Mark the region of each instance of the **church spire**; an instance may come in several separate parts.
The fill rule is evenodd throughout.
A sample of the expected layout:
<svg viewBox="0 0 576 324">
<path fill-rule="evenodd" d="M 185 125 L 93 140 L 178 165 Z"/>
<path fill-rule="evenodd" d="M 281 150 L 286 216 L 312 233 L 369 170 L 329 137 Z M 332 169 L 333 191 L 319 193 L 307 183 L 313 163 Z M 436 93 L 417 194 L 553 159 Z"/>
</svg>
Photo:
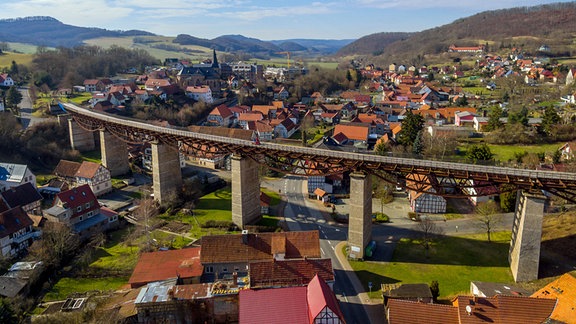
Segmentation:
<svg viewBox="0 0 576 324">
<path fill-rule="evenodd" d="M 215 68 L 219 68 L 219 64 L 217 58 L 215 49 L 213 49 L 213 54 L 212 67 Z"/>
</svg>

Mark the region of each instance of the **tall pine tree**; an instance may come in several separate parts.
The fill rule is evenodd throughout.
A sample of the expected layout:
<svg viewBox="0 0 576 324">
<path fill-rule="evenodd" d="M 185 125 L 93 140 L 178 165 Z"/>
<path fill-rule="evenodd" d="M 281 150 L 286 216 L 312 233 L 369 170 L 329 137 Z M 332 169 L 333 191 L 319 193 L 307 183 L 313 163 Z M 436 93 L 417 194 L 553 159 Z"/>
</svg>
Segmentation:
<svg viewBox="0 0 576 324">
<path fill-rule="evenodd" d="M 418 134 L 423 128 L 424 122 L 422 116 L 413 114 L 411 110 L 407 110 L 407 112 L 401 126 L 401 130 L 398 134 L 398 143 L 406 147 L 413 145 L 413 144 L 418 136 Z"/>
</svg>

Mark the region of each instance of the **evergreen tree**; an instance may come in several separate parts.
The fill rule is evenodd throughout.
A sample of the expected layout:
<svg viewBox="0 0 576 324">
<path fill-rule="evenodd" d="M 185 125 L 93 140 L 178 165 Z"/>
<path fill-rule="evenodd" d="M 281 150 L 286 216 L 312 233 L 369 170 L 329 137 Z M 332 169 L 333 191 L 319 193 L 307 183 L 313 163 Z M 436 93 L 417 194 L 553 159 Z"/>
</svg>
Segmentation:
<svg viewBox="0 0 576 324">
<path fill-rule="evenodd" d="M 508 120 L 510 124 L 520 124 L 524 126 L 528 126 L 528 110 L 526 107 L 522 107 L 522 108 L 519 112 L 515 113 L 511 113 Z"/>
<path fill-rule="evenodd" d="M 401 130 L 398 134 L 398 143 L 406 147 L 412 145 L 415 141 L 418 136 L 418 134 L 423 128 L 424 122 L 422 116 L 413 114 L 411 110 L 407 110 L 406 116 L 402 122 Z"/>
<path fill-rule="evenodd" d="M 22 95 L 15 86 L 11 86 L 8 90 L 6 94 L 6 102 L 7 106 L 11 108 L 15 114 L 18 114 L 18 104 L 22 101 L 23 97 Z"/>
<path fill-rule="evenodd" d="M 474 162 L 474 163 L 478 161 L 487 161 L 492 160 L 494 154 L 491 151 L 489 147 L 485 144 L 481 145 L 474 145 L 470 147 L 467 151 L 466 156 L 467 159 Z"/>
<path fill-rule="evenodd" d="M 466 96 L 467 95 L 463 95 L 463 96 L 458 98 L 455 103 L 458 107 L 461 107 L 468 106 L 468 100 Z"/>
<path fill-rule="evenodd" d="M 421 129 L 417 134 L 417 136 L 413 144 L 412 151 L 413 149 L 413 154 L 417 155 L 418 156 L 422 155 L 422 153 L 424 149 L 423 135 L 423 131 Z"/>
<path fill-rule="evenodd" d="M 561 119 L 554 108 L 551 106 L 547 106 L 544 112 L 544 114 L 542 120 L 542 129 L 545 134 L 550 135 L 552 128 L 556 125 L 560 123 Z"/>
<path fill-rule="evenodd" d="M 488 116 L 489 117 L 487 125 L 483 128 L 487 131 L 493 131 L 498 129 L 502 127 L 502 123 L 499 119 L 503 116 L 503 112 L 501 107 L 499 106 L 494 106 Z"/>
</svg>

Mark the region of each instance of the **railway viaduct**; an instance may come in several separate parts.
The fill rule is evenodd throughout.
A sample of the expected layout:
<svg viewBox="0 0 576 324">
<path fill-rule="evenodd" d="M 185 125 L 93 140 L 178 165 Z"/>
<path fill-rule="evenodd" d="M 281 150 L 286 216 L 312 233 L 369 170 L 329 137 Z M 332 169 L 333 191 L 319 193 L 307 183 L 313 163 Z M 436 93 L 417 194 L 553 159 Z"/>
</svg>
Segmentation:
<svg viewBox="0 0 576 324">
<path fill-rule="evenodd" d="M 410 177 L 408 189 L 422 191 L 431 184 L 437 195 L 459 197 L 468 195 L 472 186 L 477 196 L 512 188 L 518 192 L 509 256 L 511 270 L 516 281 L 530 281 L 538 278 L 542 222 L 546 198 L 542 193 L 552 194 L 576 202 L 576 173 L 543 171 L 383 156 L 284 145 L 254 141 L 252 131 L 194 126 L 184 129 L 160 127 L 139 121 L 93 111 L 68 103 L 59 103 L 69 115 L 70 142 L 73 148 L 82 151 L 95 149 L 94 133 L 99 133 L 103 165 L 108 168 L 113 176 L 123 174 L 129 171 L 127 144 L 149 142 L 152 148 L 153 196 L 161 203 L 171 199 L 183 182 L 179 165 L 179 153 L 206 157 L 232 154 L 232 221 L 241 228 L 258 220 L 260 216 L 258 165 L 263 164 L 286 173 L 305 175 L 314 175 L 350 172 L 350 213 L 348 233 L 348 243 L 359 258 L 364 258 L 364 249 L 371 239 L 371 214 L 372 198 L 371 173 L 392 182 Z"/>
</svg>

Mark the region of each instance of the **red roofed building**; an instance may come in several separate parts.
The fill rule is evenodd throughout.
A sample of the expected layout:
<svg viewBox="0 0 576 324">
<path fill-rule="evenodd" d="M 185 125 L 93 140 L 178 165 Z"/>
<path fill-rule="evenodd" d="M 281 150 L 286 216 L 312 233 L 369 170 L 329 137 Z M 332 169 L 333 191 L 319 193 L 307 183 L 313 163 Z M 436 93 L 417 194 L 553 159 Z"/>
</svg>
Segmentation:
<svg viewBox="0 0 576 324">
<path fill-rule="evenodd" d="M 109 192 L 113 189 L 112 187 L 111 176 L 109 170 L 100 164 L 94 162 L 84 161 L 80 163 L 72 161 L 61 160 L 54 170 L 53 174 L 66 181 L 72 186 L 76 186 L 86 184 L 88 184 L 95 195 L 99 196 Z"/>
<path fill-rule="evenodd" d="M 216 107 L 212 110 L 207 118 L 207 121 L 212 124 L 215 124 L 219 126 L 228 127 L 234 114 L 225 104 L 223 104 Z"/>
<path fill-rule="evenodd" d="M 549 319 L 559 322 L 557 323 L 572 323 L 576 318 L 576 278 L 570 273 L 566 273 L 547 285 L 530 296 L 536 298 L 557 298 L 557 303 Z"/>
<path fill-rule="evenodd" d="M 423 303 L 398 299 L 389 299 L 386 314 L 389 324 L 402 324 L 406 323 L 423 324 L 478 324 L 482 323 L 505 324 L 513 323 L 532 324 L 548 323 L 550 316 L 556 305 L 556 299 L 544 299 L 519 296 L 497 295 L 493 297 L 481 297 L 459 296 L 452 301 L 452 306 L 447 305 Z"/>
<path fill-rule="evenodd" d="M 332 266 L 331 259 L 298 259 L 296 260 L 278 260 L 258 262 L 254 262 L 250 264 L 250 268 L 249 275 L 251 288 L 263 288 L 282 287 L 301 286 L 306 285 L 317 275 L 321 278 L 332 288 L 335 279 Z"/>
<path fill-rule="evenodd" d="M 141 254 L 137 264 L 129 280 L 130 288 L 137 288 L 145 285 L 151 282 L 160 281 L 177 278 L 180 280 L 179 284 L 184 284 L 199 283 L 204 268 L 200 262 L 200 247 L 195 247 L 185 249 L 164 251 L 145 253 Z"/>
<path fill-rule="evenodd" d="M 364 126 L 355 126 L 339 124 L 335 126 L 333 134 L 337 134 L 342 133 L 349 140 L 355 142 L 363 142 L 367 141 L 369 132 L 369 128 Z"/>
<path fill-rule="evenodd" d="M 222 235 L 217 235 L 203 236 L 201 244 L 202 248 L 201 255 L 201 262 L 204 267 L 206 277 L 212 276 L 219 277 L 232 274 L 235 272 L 248 272 L 249 263 L 275 260 L 311 258 L 319 258 L 321 257 L 318 231 L 305 231 L 299 232 L 264 233 L 253 233 Z"/>
<path fill-rule="evenodd" d="M 89 185 L 85 184 L 57 194 L 52 207 L 43 211 L 43 215 L 49 221 L 63 223 L 71 227 L 72 230 L 80 235 L 81 239 L 87 239 L 92 235 L 98 233 L 103 232 L 118 225 L 118 217 L 117 213 L 100 205 Z M 102 208 L 106 212 L 101 212 Z"/>
<path fill-rule="evenodd" d="M 20 206 L 5 210 L 0 212 L 0 252 L 2 257 L 11 257 L 26 249 L 32 242 L 34 237 L 34 232 L 32 228 L 33 222 L 32 220 L 22 208 Z"/>
<path fill-rule="evenodd" d="M 286 323 L 297 324 L 328 323 L 345 323 L 343 315 L 339 307 L 337 298 L 325 282 L 316 275 L 306 287 L 296 287 L 255 290 L 242 290 L 239 294 L 240 311 L 239 312 L 239 323 L 261 324 L 282 324 Z"/>
</svg>

